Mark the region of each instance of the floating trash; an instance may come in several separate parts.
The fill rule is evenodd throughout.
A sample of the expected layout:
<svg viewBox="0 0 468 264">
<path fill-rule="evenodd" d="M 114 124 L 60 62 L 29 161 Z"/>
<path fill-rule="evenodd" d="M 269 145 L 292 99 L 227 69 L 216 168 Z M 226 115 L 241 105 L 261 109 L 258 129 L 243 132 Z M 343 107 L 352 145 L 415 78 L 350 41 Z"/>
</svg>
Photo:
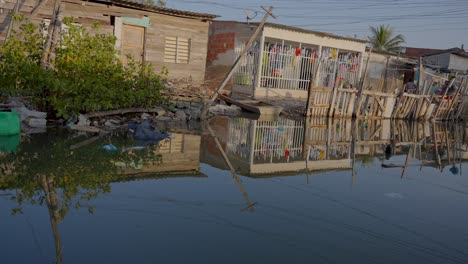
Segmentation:
<svg viewBox="0 0 468 264">
<path fill-rule="evenodd" d="M 105 145 L 100 148 L 107 151 L 109 151 L 114 152 L 112 151 L 117 151 L 117 147 L 111 144 L 107 145 Z"/>
<path fill-rule="evenodd" d="M 398 193 L 386 193 L 385 196 L 389 198 L 396 199 L 402 199 L 405 197 L 402 194 Z"/>
</svg>

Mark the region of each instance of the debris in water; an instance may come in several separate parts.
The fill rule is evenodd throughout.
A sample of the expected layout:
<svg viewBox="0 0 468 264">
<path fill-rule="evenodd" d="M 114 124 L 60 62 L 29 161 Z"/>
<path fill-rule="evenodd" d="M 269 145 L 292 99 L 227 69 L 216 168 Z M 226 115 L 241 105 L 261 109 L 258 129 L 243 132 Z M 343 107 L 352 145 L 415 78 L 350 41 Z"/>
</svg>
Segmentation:
<svg viewBox="0 0 468 264">
<path fill-rule="evenodd" d="M 389 197 L 387 198 L 398 199 L 402 199 L 405 197 L 402 194 L 398 193 L 386 193 L 385 196 Z"/>
<path fill-rule="evenodd" d="M 107 145 L 105 145 L 101 147 L 101 149 L 112 152 L 115 151 L 117 151 L 117 147 L 111 144 Z"/>
</svg>

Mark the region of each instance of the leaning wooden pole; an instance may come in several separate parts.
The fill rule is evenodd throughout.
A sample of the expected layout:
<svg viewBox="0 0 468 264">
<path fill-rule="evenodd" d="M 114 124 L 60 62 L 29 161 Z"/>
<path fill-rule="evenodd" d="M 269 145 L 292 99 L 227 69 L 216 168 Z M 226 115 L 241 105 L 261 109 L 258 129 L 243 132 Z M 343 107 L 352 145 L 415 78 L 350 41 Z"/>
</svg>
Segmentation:
<svg viewBox="0 0 468 264">
<path fill-rule="evenodd" d="M 315 82 L 318 76 L 322 61 L 321 56 L 318 56 L 318 63 L 316 68 L 313 74 L 313 76 L 311 76 L 310 81 L 308 92 L 307 100 L 306 105 L 306 110 L 305 114 L 307 117 L 311 116 L 311 112 L 309 111 L 311 107 L 312 103 L 312 101 L 311 97 L 313 94 L 312 95 L 312 90 L 315 86 Z"/>
<path fill-rule="evenodd" d="M 9 22 L 7 30 L 5 39 L 4 40 L 4 44 L 6 44 L 10 36 L 14 26 L 15 16 L 18 14 L 20 6 L 20 0 L 17 0 L 17 1 L 13 10 L 13 12 L 11 16 L 10 22 Z"/>
<path fill-rule="evenodd" d="M 206 119 L 209 109 L 209 107 L 213 104 L 217 97 L 219 93 L 221 93 L 224 88 L 231 79 L 235 71 L 238 67 L 240 62 L 245 56 L 252 45 L 257 38 L 260 32 L 262 31 L 265 24 L 270 16 L 275 17 L 272 15 L 273 7 L 271 6 L 266 12 L 265 16 L 248 42 L 243 49 L 241 53 L 234 63 L 222 82 L 214 92 L 210 100 L 205 105 L 201 115 L 201 119 Z"/>
<path fill-rule="evenodd" d="M 389 66 L 390 56 L 388 56 L 386 60 L 385 72 L 384 73 L 383 90 L 384 93 L 387 93 L 388 89 L 388 70 Z"/>
<path fill-rule="evenodd" d="M 446 120 L 450 120 L 451 118 L 451 117 L 456 110 L 452 109 L 455 107 L 458 100 L 459 95 L 461 92 L 464 85 L 464 79 L 462 79 L 459 86 L 454 94 L 453 93 L 452 99 L 450 103 L 448 108 L 449 110 L 446 114 L 444 118 Z"/>
<path fill-rule="evenodd" d="M 356 97 L 356 102 L 355 102 L 352 116 L 355 117 L 357 117 L 358 111 L 360 111 L 361 105 L 361 98 L 363 90 L 365 85 L 365 81 L 367 77 L 368 67 L 372 52 L 372 48 L 370 48 L 368 53 L 368 57 L 366 61 L 366 64 L 363 75 L 360 82 L 358 93 Z"/>
<path fill-rule="evenodd" d="M 53 47 L 55 47 L 54 42 L 58 37 L 60 32 L 61 22 L 59 18 L 61 10 L 61 0 L 56 0 L 54 6 L 54 8 L 51 21 L 50 22 L 48 32 L 47 39 L 44 46 L 43 55 L 41 61 L 42 68 L 43 67 L 49 67 L 50 58 L 50 54 L 54 52 Z"/>
<path fill-rule="evenodd" d="M 467 76 L 465 83 L 465 85 L 462 91 L 460 97 L 461 95 L 461 104 L 456 114 L 455 115 L 454 119 L 460 119 L 464 112 L 466 98 L 468 95 L 467 93 L 468 89 L 468 78 Z"/>
<path fill-rule="evenodd" d="M 37 15 L 40 9 L 47 4 L 48 0 L 42 0 L 37 4 L 38 5 L 34 7 L 30 14 L 32 15 L 30 16 L 34 16 Z"/>
<path fill-rule="evenodd" d="M 442 103 L 443 104 L 446 97 L 449 89 L 453 84 L 455 80 L 456 77 L 452 79 L 448 84 L 443 95 L 442 96 L 435 112 L 432 117 L 432 118 L 436 120 L 440 119 L 438 117 L 441 107 Z"/>
<path fill-rule="evenodd" d="M 418 92 L 421 91 L 422 86 L 423 88 L 424 73 L 424 69 L 422 57 L 420 57 L 419 60 L 419 70 L 418 87 Z"/>
</svg>

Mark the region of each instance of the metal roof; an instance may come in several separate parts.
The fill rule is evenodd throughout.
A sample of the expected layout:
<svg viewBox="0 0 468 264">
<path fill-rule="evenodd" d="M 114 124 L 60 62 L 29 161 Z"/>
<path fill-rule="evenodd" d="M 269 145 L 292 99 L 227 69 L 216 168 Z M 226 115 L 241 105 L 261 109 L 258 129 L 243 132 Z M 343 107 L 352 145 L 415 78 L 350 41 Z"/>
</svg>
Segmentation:
<svg viewBox="0 0 468 264">
<path fill-rule="evenodd" d="M 449 48 L 451 49 L 443 50 L 436 52 L 425 55 L 424 56 L 424 57 L 436 55 L 448 53 L 460 56 L 466 58 L 468 58 L 468 53 L 463 50 L 464 49 L 456 48 Z"/>
<path fill-rule="evenodd" d="M 264 27 L 268 27 L 286 30 L 293 31 L 310 34 L 319 35 L 317 36 L 332 38 L 345 40 L 363 43 L 367 43 L 367 41 L 365 40 L 354 38 L 341 36 L 329 33 L 305 29 L 281 24 L 271 23 L 266 23 Z M 248 22 L 230 21 L 223 21 L 219 20 L 214 22 L 224 22 L 237 23 L 241 24 L 258 26 L 260 23 L 256 22 L 246 23 Z"/>
<path fill-rule="evenodd" d="M 104 0 L 104 2 L 110 3 L 119 6 L 137 9 L 140 10 L 156 13 L 175 16 L 182 17 L 198 19 L 205 20 L 211 20 L 220 16 L 212 14 L 204 13 L 200 13 L 169 8 L 152 5 L 136 1 L 130 0 Z"/>
</svg>

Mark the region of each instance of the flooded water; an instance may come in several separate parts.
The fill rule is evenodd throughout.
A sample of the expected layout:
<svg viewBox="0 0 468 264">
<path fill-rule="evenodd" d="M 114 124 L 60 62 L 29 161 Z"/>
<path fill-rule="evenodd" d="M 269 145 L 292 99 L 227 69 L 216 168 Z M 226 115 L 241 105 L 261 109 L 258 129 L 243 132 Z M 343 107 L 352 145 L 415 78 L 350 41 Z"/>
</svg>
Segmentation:
<svg viewBox="0 0 468 264">
<path fill-rule="evenodd" d="M 241 118 L 216 117 L 210 125 L 236 173 L 232 173 L 209 132 L 198 127 L 169 126 L 168 130 L 175 137 L 155 144 L 134 141 L 124 133 L 95 137 L 55 130 L 45 134 L 31 135 L 16 147 L 15 143 L 4 144 L 4 151 L 16 149 L 14 153 L 0 153 L 0 231 L 1 263 L 272 263 L 468 263 L 468 177 L 466 173 L 468 154 L 465 124 L 432 124 L 369 120 L 354 123 L 350 120 L 292 120 L 264 121 Z"/>
</svg>

